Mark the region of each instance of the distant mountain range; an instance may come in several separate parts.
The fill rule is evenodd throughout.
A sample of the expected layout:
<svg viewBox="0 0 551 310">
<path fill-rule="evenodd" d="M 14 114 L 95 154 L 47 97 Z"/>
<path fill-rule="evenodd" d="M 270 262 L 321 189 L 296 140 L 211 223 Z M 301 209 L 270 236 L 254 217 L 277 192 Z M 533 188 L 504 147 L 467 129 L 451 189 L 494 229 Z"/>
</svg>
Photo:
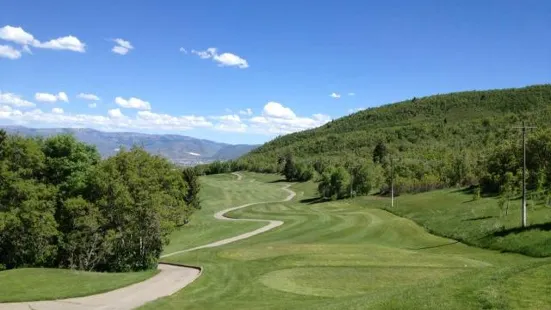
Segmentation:
<svg viewBox="0 0 551 310">
<path fill-rule="evenodd" d="M 14 134 L 20 134 L 26 136 L 49 136 L 68 133 L 73 135 L 80 141 L 90 144 L 95 145 L 102 156 L 107 157 L 116 154 L 121 147 L 130 148 L 134 145 L 143 146 L 145 150 L 153 154 L 159 154 L 173 161 L 174 163 L 182 165 L 192 165 L 211 162 L 217 160 L 228 160 L 237 158 L 247 153 L 260 145 L 249 145 L 241 144 L 235 145 L 194 138 L 188 136 L 176 135 L 147 134 L 130 132 L 106 132 L 85 128 L 32 128 L 20 126 L 0 126 L 9 133 Z"/>
</svg>

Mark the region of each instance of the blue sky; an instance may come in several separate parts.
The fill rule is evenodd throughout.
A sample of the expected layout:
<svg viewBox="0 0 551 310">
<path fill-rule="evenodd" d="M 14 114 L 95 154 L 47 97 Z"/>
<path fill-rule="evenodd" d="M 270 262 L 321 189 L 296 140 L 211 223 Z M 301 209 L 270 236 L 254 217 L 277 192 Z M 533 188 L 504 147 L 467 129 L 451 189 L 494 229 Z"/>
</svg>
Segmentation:
<svg viewBox="0 0 551 310">
<path fill-rule="evenodd" d="M 419 96 L 465 90 L 516 87 L 551 82 L 551 2 L 495 0 L 475 1 L 250 1 L 131 1 L 46 1 L 0 0 L 0 124 L 19 124 L 38 127 L 89 127 L 106 130 L 174 133 L 233 143 L 262 143 L 277 135 L 317 126 L 357 110 Z"/>
</svg>

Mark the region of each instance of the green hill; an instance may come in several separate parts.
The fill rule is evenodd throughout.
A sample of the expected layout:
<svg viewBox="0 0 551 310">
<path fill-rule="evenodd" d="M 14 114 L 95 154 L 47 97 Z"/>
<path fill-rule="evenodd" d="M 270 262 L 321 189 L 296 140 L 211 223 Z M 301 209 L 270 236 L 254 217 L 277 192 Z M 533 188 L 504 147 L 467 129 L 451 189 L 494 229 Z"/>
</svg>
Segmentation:
<svg viewBox="0 0 551 310">
<path fill-rule="evenodd" d="M 487 158 L 488 154 L 506 141 L 515 141 L 520 144 L 520 130 L 515 128 L 524 120 L 542 130 L 549 126 L 551 118 L 551 84 L 519 88 L 496 90 L 462 92 L 409 99 L 405 101 L 369 109 L 338 119 L 318 128 L 279 137 L 250 152 L 232 164 L 235 169 L 241 169 L 265 172 L 281 172 L 281 166 L 277 160 L 286 154 L 292 153 L 296 161 L 311 165 L 315 167 L 317 163 L 322 166 L 371 161 L 374 149 L 378 143 L 382 143 L 397 162 L 397 175 L 407 180 L 437 179 L 443 183 L 455 183 L 446 174 L 456 162 L 466 165 L 464 173 L 462 183 L 469 183 L 469 178 L 476 179 L 477 161 Z"/>
<path fill-rule="evenodd" d="M 417 158 L 420 156 L 430 160 L 432 156 L 430 150 L 452 152 L 475 146 L 491 146 L 510 136 L 518 137 L 518 131 L 511 128 L 520 125 L 521 120 L 526 119 L 530 124 L 544 126 L 550 123 L 551 101 L 551 84 L 512 89 L 461 92 L 413 99 L 366 110 L 335 120 L 319 128 L 279 137 L 246 155 L 241 159 L 253 162 L 260 162 L 267 165 L 273 164 L 279 155 L 291 150 L 297 158 L 306 159 L 333 157 L 341 159 L 345 157 L 369 157 L 377 142 L 381 140 L 398 149 L 401 156 Z"/>
</svg>

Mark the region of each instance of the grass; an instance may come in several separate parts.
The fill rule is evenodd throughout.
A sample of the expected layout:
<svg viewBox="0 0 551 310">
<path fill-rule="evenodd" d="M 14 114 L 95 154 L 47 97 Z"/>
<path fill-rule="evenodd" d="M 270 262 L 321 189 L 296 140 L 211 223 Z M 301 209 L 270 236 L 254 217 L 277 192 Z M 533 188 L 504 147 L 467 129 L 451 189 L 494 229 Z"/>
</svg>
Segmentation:
<svg viewBox="0 0 551 310">
<path fill-rule="evenodd" d="M 90 295 L 104 292 L 129 285 L 147 279 L 158 272 L 155 270 L 140 272 L 124 273 L 103 273 L 78 271 L 63 269 L 31 268 L 20 268 L 0 272 L 0 302 L 11 302 L 45 300 L 49 300 Z"/>
<path fill-rule="evenodd" d="M 542 205 L 535 205 L 528 201 L 528 226 L 524 228 L 520 227 L 521 219 L 520 200 L 511 201 L 508 215 L 503 214 L 499 208 L 497 198 L 484 198 L 472 201 L 472 197 L 463 190 L 449 189 L 413 195 L 405 195 L 398 198 L 395 207 L 391 208 L 388 199 L 383 199 L 376 197 L 357 197 L 358 203 L 367 204 L 383 208 L 390 212 L 413 220 L 427 229 L 439 235 L 455 239 L 476 246 L 502 251 L 520 253 L 536 257 L 544 257 L 551 256 L 551 208 Z"/>
<path fill-rule="evenodd" d="M 280 179 L 277 175 L 251 174 L 250 178 L 237 181 L 236 176 L 229 174 L 211 176 L 201 179 L 201 186 L 202 208 L 193 214 L 190 222 L 172 234 L 170 242 L 164 249 L 163 254 L 197 246 L 250 231 L 263 226 L 265 223 L 247 222 L 230 222 L 214 220 L 213 216 L 215 212 L 234 206 L 238 206 L 248 203 L 267 200 L 272 201 L 283 200 L 288 194 L 277 189 L 281 184 L 271 183 Z"/>
<path fill-rule="evenodd" d="M 144 309 L 412 309 L 544 309 L 551 307 L 551 299 L 548 293 L 551 287 L 551 259 L 527 257 L 519 254 L 498 252 L 465 245 L 454 240 L 430 234 L 421 226 L 410 220 L 380 209 L 387 200 L 373 197 L 334 202 L 308 203 L 316 197 L 314 183 L 293 184 L 297 197 L 291 202 L 256 205 L 232 212 L 231 217 L 246 218 L 283 219 L 285 224 L 269 232 L 218 248 L 205 249 L 168 257 L 166 261 L 200 265 L 205 268 L 203 275 L 186 288 L 173 295 L 145 305 Z M 243 203 L 284 197 L 285 193 L 279 189 L 285 183 L 271 183 L 276 177 L 244 173 L 243 186 L 231 176 L 209 176 L 204 178 L 206 186 L 205 207 L 197 217 L 201 219 L 201 227 L 180 230 L 174 237 L 206 243 L 254 229 L 238 223 L 217 221 L 211 216 L 216 211 Z M 428 194 L 398 197 L 398 208 L 410 216 L 435 230 L 442 226 L 442 234 L 454 232 L 473 239 L 493 224 L 478 228 L 477 220 L 463 221 L 459 220 L 489 216 L 492 202 L 483 199 L 475 204 L 489 204 L 484 212 L 477 207 L 469 211 L 473 214 L 455 219 L 456 214 L 449 214 L 433 205 L 426 206 L 435 195 L 445 204 L 447 195 L 451 195 L 453 203 L 466 201 L 470 196 L 460 193 L 442 191 Z M 226 226 L 222 229 L 217 226 L 222 223 Z M 246 195 L 254 199 L 246 201 Z M 470 208 L 466 202 L 463 209 Z M 188 247 L 199 245 L 193 242 Z"/>
</svg>

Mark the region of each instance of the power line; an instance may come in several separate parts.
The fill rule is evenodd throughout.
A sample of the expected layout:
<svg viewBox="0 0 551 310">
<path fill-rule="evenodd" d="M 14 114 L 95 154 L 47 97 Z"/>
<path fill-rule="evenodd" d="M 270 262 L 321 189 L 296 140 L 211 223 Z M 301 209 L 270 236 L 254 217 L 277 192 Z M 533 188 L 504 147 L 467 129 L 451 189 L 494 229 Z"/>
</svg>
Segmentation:
<svg viewBox="0 0 551 310">
<path fill-rule="evenodd" d="M 526 126 L 524 120 L 522 123 L 522 127 L 512 127 L 518 129 L 522 129 L 522 133 L 523 155 L 523 159 L 522 182 L 522 194 L 521 217 L 521 221 L 522 227 L 526 227 L 527 225 L 527 221 L 526 198 L 526 144 L 526 130 L 535 128 L 537 127 L 528 127 Z"/>
</svg>

